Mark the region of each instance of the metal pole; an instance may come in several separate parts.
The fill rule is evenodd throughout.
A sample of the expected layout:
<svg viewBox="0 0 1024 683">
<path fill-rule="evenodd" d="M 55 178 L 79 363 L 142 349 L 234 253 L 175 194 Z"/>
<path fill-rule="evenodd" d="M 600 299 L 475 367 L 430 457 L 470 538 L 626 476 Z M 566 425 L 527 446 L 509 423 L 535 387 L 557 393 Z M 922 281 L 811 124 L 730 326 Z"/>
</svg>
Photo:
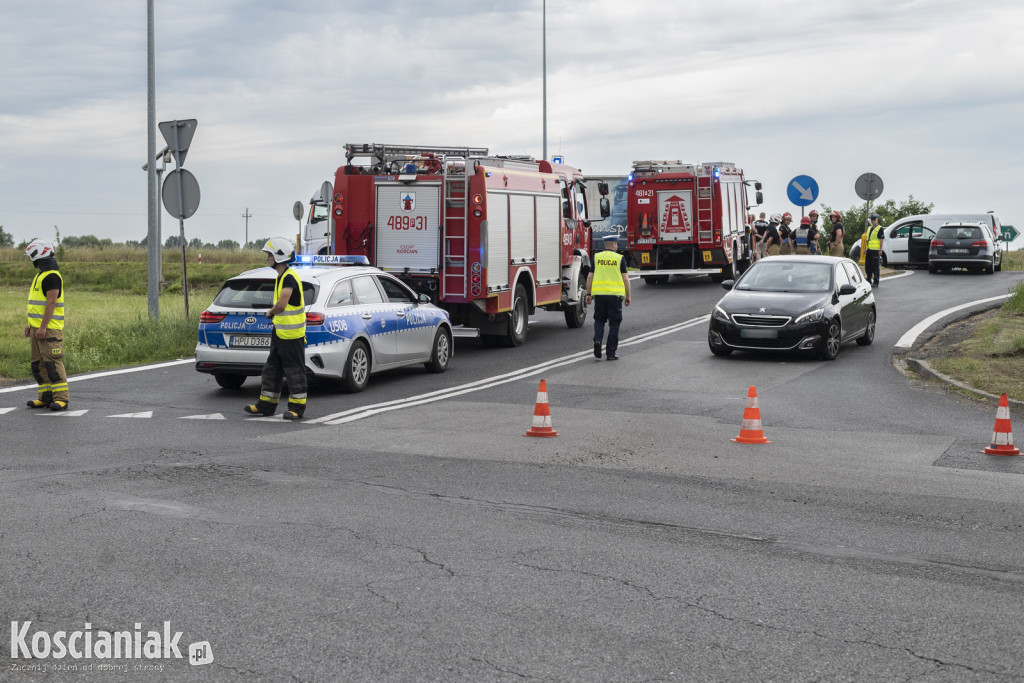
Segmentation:
<svg viewBox="0 0 1024 683">
<path fill-rule="evenodd" d="M 159 285 L 162 272 L 162 252 L 159 233 L 158 180 L 155 165 L 155 139 L 156 125 L 155 102 L 155 58 L 154 35 L 154 0 L 147 0 L 147 157 L 149 164 L 147 169 L 148 203 L 148 235 L 147 239 L 148 255 L 148 314 L 153 321 L 159 320 Z"/>
<path fill-rule="evenodd" d="M 543 154 L 542 159 L 548 160 L 547 141 L 547 89 L 546 66 L 546 0 L 542 0 L 542 61 L 543 83 Z"/>
<path fill-rule="evenodd" d="M 174 137 L 175 155 L 177 162 L 176 167 L 179 173 L 177 178 L 178 200 L 179 230 L 181 245 L 183 280 L 184 303 L 186 320 L 190 319 L 189 308 L 186 257 L 185 247 L 183 189 L 180 159 L 179 126 L 178 121 L 174 120 Z"/>
</svg>

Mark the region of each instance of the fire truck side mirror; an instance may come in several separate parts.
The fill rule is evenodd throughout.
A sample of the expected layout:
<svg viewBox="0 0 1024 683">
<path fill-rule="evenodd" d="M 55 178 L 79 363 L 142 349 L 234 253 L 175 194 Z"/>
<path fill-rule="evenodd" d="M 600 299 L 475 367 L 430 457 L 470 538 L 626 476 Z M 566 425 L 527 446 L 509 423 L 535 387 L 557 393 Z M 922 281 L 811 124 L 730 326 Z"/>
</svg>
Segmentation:
<svg viewBox="0 0 1024 683">
<path fill-rule="evenodd" d="M 608 184 L 604 181 L 598 181 L 598 191 L 601 196 L 605 196 L 609 193 L 609 189 Z"/>
<path fill-rule="evenodd" d="M 760 206 L 763 202 L 763 194 L 761 191 L 757 191 L 755 196 L 756 198 L 756 203 Z"/>
<path fill-rule="evenodd" d="M 607 197 L 601 197 L 600 202 L 600 211 L 602 218 L 606 218 L 610 216 L 610 203 Z"/>
</svg>

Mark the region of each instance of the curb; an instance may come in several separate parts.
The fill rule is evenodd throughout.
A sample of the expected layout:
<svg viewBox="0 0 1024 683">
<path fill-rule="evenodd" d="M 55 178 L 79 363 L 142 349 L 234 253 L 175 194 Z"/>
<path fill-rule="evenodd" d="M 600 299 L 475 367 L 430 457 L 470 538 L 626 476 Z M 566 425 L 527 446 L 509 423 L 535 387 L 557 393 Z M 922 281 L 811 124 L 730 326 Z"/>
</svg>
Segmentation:
<svg viewBox="0 0 1024 683">
<path fill-rule="evenodd" d="M 997 403 L 1001 397 L 975 388 L 937 371 L 925 360 L 906 357 L 906 363 L 921 375 L 928 379 L 940 381 L 975 395 Z M 1009 403 L 1020 407 L 1024 407 L 1024 402 L 1012 398 L 1008 398 Z"/>
</svg>

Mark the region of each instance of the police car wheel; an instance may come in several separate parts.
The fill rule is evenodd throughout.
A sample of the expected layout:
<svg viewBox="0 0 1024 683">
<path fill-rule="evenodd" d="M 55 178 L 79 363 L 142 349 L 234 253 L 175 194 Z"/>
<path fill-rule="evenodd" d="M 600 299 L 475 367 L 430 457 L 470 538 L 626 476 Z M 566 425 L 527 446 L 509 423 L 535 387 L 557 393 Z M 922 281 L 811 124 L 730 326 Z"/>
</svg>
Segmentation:
<svg viewBox="0 0 1024 683">
<path fill-rule="evenodd" d="M 435 373 L 440 373 L 445 371 L 448 365 L 451 355 L 452 341 L 451 335 L 446 328 L 442 327 L 437 330 L 433 344 L 431 358 L 429 362 L 425 363 L 425 367 L 428 372 Z"/>
<path fill-rule="evenodd" d="M 215 374 L 214 377 L 219 386 L 226 389 L 238 389 L 244 384 L 246 377 L 245 375 L 230 374 Z"/>
<path fill-rule="evenodd" d="M 344 390 L 350 393 L 359 393 L 367 386 L 370 372 L 370 356 L 366 344 L 361 340 L 357 340 L 353 344 L 346 361 L 342 384 Z"/>
</svg>

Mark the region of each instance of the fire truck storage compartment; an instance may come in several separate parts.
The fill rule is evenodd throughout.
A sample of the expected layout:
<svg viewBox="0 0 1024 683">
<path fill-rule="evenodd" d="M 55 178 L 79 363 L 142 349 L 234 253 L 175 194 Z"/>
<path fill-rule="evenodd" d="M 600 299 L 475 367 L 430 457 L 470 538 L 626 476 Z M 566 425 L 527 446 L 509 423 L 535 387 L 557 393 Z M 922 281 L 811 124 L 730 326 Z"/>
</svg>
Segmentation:
<svg viewBox="0 0 1024 683">
<path fill-rule="evenodd" d="M 509 289 L 508 277 L 509 273 L 509 244 L 508 235 L 509 217 L 508 196 L 504 193 L 488 192 L 487 204 L 488 214 L 486 235 L 488 240 L 485 249 L 488 290 L 493 291 Z"/>
<path fill-rule="evenodd" d="M 441 197 L 441 185 L 436 183 L 401 184 L 377 183 L 376 188 L 376 265 L 383 270 L 416 273 L 439 272 Z"/>
<path fill-rule="evenodd" d="M 663 242 L 694 242 L 692 190 L 672 190 L 664 191 L 658 190 L 658 197 L 659 233 Z"/>
<path fill-rule="evenodd" d="M 498 291 L 510 288 L 509 268 L 536 262 L 537 285 L 559 283 L 561 278 L 560 198 L 556 195 L 546 195 L 489 189 L 487 201 L 488 213 L 486 256 L 486 264 L 488 271 L 487 282 L 489 291 Z"/>
</svg>

